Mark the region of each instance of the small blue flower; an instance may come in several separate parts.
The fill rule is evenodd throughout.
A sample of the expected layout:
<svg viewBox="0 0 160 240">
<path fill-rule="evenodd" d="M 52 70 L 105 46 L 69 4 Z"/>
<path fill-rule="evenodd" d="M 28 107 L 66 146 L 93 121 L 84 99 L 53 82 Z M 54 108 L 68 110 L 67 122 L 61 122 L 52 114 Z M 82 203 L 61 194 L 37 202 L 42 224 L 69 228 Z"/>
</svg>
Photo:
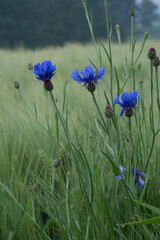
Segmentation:
<svg viewBox="0 0 160 240">
<path fill-rule="evenodd" d="M 106 71 L 105 70 L 103 67 L 99 67 L 99 71 L 97 74 L 97 71 L 93 69 L 92 65 L 85 67 L 84 71 L 83 68 L 80 73 L 78 70 L 78 69 L 73 71 L 71 76 L 70 76 L 71 78 L 79 83 L 84 83 L 84 87 L 85 85 L 88 90 L 88 87 L 95 85 L 93 84 L 98 84 L 98 79 L 102 79 L 102 78 Z"/>
<path fill-rule="evenodd" d="M 55 75 L 56 65 L 52 66 L 54 65 L 50 62 L 52 61 L 43 61 L 42 64 L 38 63 L 34 66 L 34 72 L 33 72 L 36 76 L 37 74 L 37 79 L 38 79 L 45 82 L 46 81 L 50 81 L 51 78 Z"/>
<path fill-rule="evenodd" d="M 136 168 L 135 179 L 135 185 L 137 182 L 139 189 L 142 189 L 145 183 L 145 182 L 141 177 L 141 176 L 146 177 L 147 175 L 141 172 Z M 119 170 L 120 168 L 121 175 L 117 176 L 116 175 L 116 179 L 122 179 L 122 177 L 124 178 L 127 173 L 125 168 L 123 168 L 120 164 L 119 166 Z M 132 168 L 132 174 L 134 177 L 134 165 Z"/>
<path fill-rule="evenodd" d="M 144 185 L 145 182 L 144 181 L 141 177 L 142 176 L 146 177 L 146 174 L 145 174 L 141 172 L 136 168 L 135 179 L 135 184 L 138 183 L 139 190 L 140 189 L 142 189 Z M 134 177 L 134 165 L 132 168 L 132 174 Z"/>
<path fill-rule="evenodd" d="M 135 91 L 133 92 L 124 92 L 121 97 L 122 101 L 121 103 L 119 100 L 120 94 L 116 95 L 116 99 L 114 99 L 114 103 L 115 103 L 119 104 L 122 108 L 122 110 L 120 114 L 120 118 L 122 116 L 125 111 L 126 115 L 126 117 L 128 113 L 128 117 L 132 116 L 133 112 L 132 114 L 132 109 L 135 109 L 137 104 L 137 92 Z"/>
</svg>

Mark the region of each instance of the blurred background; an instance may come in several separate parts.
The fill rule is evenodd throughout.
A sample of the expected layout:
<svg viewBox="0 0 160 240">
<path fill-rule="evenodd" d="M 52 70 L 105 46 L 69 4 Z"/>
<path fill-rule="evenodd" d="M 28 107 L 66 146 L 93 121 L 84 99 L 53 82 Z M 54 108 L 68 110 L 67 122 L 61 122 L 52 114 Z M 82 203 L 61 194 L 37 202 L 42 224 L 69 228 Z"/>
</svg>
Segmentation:
<svg viewBox="0 0 160 240">
<path fill-rule="evenodd" d="M 34 48 L 45 47 L 54 45 L 59 46 L 63 45 L 67 42 L 74 42 L 83 43 L 90 42 L 91 39 L 89 30 L 83 7 L 81 0 L 15 0 L 17 1 L 9 0 L 0 0 L 0 48 L 14 48 L 18 46 L 34 49 Z M 123 41 L 127 41 L 130 34 L 130 18 L 128 13 L 129 5 L 134 5 L 136 12 L 135 18 L 136 26 L 135 32 L 138 39 L 144 36 L 145 31 L 150 31 L 150 38 L 156 39 L 160 37 L 160 0 L 108 0 L 109 15 L 112 19 L 113 31 L 112 38 L 116 42 L 115 25 L 120 24 Z M 87 4 L 88 8 L 92 13 L 95 36 L 99 39 L 106 39 L 106 28 L 104 6 L 103 0 L 87 0 Z"/>
</svg>

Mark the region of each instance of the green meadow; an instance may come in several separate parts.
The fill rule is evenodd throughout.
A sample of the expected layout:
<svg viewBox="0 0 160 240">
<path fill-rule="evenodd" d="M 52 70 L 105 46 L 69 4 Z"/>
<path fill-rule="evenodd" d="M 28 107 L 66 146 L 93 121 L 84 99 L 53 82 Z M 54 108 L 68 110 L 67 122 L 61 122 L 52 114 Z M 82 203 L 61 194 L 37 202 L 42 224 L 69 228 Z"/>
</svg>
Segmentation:
<svg viewBox="0 0 160 240">
<path fill-rule="evenodd" d="M 142 152 L 138 153 L 139 145 L 135 120 L 132 126 L 133 141 L 136 145 L 135 149 L 138 169 L 147 174 L 144 187 L 141 191 L 128 178 L 127 183 L 115 179 L 118 164 L 128 164 L 127 157 L 133 150 L 126 116 L 119 117 L 121 110 L 119 106 L 114 106 L 114 113 L 120 126 L 122 141 L 118 141 L 115 129 L 111 120 L 104 117 L 105 108 L 107 104 L 106 95 L 111 103 L 110 90 L 111 83 L 110 78 L 111 74 L 109 61 L 101 44 L 97 45 L 100 49 L 102 65 L 106 70 L 105 78 L 99 81 L 95 94 L 99 107 L 110 132 L 110 136 L 105 133 L 99 124 L 99 116 L 91 95 L 83 85 L 79 84 L 69 77 L 74 69 L 83 69 L 92 62 L 96 67 L 100 66 L 93 44 L 67 44 L 63 47 L 51 47 L 32 51 L 21 48 L 14 50 L 0 50 L 0 131 L 1 135 L 0 144 L 0 239 L 11 239 L 37 240 L 41 239 L 72 240 L 131 239 L 160 239 L 160 217 L 159 200 L 160 196 L 159 163 L 159 139 L 157 134 L 147 170 L 143 166 L 149 155 L 151 146 L 149 114 L 149 108 L 151 99 L 150 92 L 150 64 L 147 54 L 150 47 L 155 47 L 160 55 L 159 42 L 148 40 L 138 61 L 142 63 L 142 73 L 143 83 L 140 87 L 137 63 L 135 69 L 136 91 L 143 91 L 143 109 L 146 114 L 142 132 L 144 139 Z M 27 68 L 28 63 L 41 63 L 45 60 L 50 60 L 57 67 L 56 74 L 52 80 L 54 86 L 53 94 L 69 135 L 74 155 L 73 155 L 57 112 L 53 105 L 49 95 L 45 90 L 41 81 L 36 80 L 31 71 Z M 117 70 L 118 79 L 121 88 L 125 80 L 124 61 L 118 44 L 112 44 L 112 50 L 113 64 Z M 155 126 L 157 126 L 158 118 L 158 109 L 156 103 L 156 86 L 155 73 L 153 73 L 154 97 L 154 110 Z M 122 45 L 125 56 L 129 67 L 131 57 L 130 44 L 126 43 Z M 123 91 L 132 91 L 131 86 L 132 77 L 130 75 Z M 113 98 L 115 99 L 117 92 L 117 82 L 113 77 Z M 53 162 L 56 158 L 60 158 L 61 162 L 59 168 L 54 168 Z M 12 83 L 18 80 L 22 97 Z M 138 42 L 135 49 L 134 56 L 138 54 L 142 44 Z M 108 153 L 106 149 L 110 149 L 110 153 L 114 152 L 115 159 Z M 108 43 L 103 41 L 104 45 L 108 51 Z M 133 225 L 133 222 L 141 222 L 138 224 Z M 126 155 L 122 152 L 125 147 Z"/>
</svg>

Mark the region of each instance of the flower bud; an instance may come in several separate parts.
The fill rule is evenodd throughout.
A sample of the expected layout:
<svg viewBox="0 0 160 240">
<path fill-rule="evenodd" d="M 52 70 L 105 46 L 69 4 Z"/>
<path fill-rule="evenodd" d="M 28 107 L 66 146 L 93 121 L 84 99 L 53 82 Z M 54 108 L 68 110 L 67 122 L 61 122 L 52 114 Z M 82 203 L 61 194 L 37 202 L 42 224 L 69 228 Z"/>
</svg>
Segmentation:
<svg viewBox="0 0 160 240">
<path fill-rule="evenodd" d="M 152 60 L 156 57 L 156 52 L 155 48 L 150 48 L 148 52 L 148 58 Z"/>
<path fill-rule="evenodd" d="M 49 80 L 48 80 L 44 82 L 44 88 L 48 91 L 52 91 L 53 89 L 53 85 L 51 81 Z"/>
<path fill-rule="evenodd" d="M 19 81 L 14 81 L 14 87 L 17 89 L 19 89 L 20 85 L 18 82 Z"/>
<path fill-rule="evenodd" d="M 60 166 L 61 160 L 62 159 L 58 158 L 57 159 L 53 161 L 53 166 L 54 168 L 58 168 Z"/>
<path fill-rule="evenodd" d="M 143 78 L 139 78 L 139 83 L 142 84 L 143 84 L 144 80 L 143 82 Z"/>
<path fill-rule="evenodd" d="M 88 91 L 92 93 L 93 92 L 96 90 L 95 84 L 93 83 L 89 83 L 88 86 Z"/>
<path fill-rule="evenodd" d="M 120 28 L 119 24 L 116 24 L 115 28 L 118 29 Z"/>
<path fill-rule="evenodd" d="M 130 118 L 133 114 L 133 112 L 132 108 L 127 108 L 125 111 L 125 113 L 126 117 Z"/>
<path fill-rule="evenodd" d="M 129 10 L 129 14 L 132 18 L 135 14 L 135 10 L 133 6 L 130 6 Z"/>
<path fill-rule="evenodd" d="M 147 30 L 145 33 L 145 36 L 148 36 L 149 34 L 149 32 Z"/>
<path fill-rule="evenodd" d="M 153 60 L 153 65 L 154 67 L 158 67 L 160 65 L 160 61 L 158 56 L 156 56 Z"/>
<path fill-rule="evenodd" d="M 105 116 L 108 118 L 112 118 L 113 116 L 113 110 L 110 105 L 107 104 L 107 105 L 105 109 Z"/>
<path fill-rule="evenodd" d="M 28 70 L 32 70 L 33 69 L 33 65 L 30 63 L 28 63 Z"/>
</svg>

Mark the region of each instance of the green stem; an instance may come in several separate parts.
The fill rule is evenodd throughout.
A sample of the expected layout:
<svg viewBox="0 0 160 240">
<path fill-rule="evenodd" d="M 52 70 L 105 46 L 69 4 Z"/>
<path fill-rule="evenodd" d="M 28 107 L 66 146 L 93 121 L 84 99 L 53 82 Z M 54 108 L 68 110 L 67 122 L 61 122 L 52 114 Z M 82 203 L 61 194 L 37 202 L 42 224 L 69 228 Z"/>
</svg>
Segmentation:
<svg viewBox="0 0 160 240">
<path fill-rule="evenodd" d="M 67 139 L 73 156 L 75 159 L 74 153 L 72 147 L 71 141 L 70 140 L 69 135 L 65 126 L 64 120 L 63 119 L 57 107 L 54 97 L 52 93 L 52 91 L 50 91 L 50 93 L 51 99 L 53 104 L 60 119 L 62 125 Z"/>
<path fill-rule="evenodd" d="M 147 170 L 148 166 L 152 153 L 154 145 L 156 134 L 153 135 L 152 143 L 150 151 L 146 164 L 145 169 L 145 173 Z"/>
<path fill-rule="evenodd" d="M 132 157 L 134 155 L 134 146 L 132 134 L 131 127 L 131 118 L 128 118 L 129 128 L 130 136 L 131 138 L 132 148 L 133 152 L 132 150 Z M 132 159 L 133 159 L 134 158 L 132 158 Z"/>
<path fill-rule="evenodd" d="M 134 53 L 134 44 L 133 40 L 134 28 L 134 18 L 135 17 L 131 16 L 131 66 L 132 72 L 133 84 L 133 88 L 135 92 L 135 84 L 134 69 L 133 63 L 134 59 L 133 61 Z"/>
<path fill-rule="evenodd" d="M 104 126 L 107 131 L 108 134 L 108 129 L 105 122 L 101 112 L 99 108 L 95 97 L 94 92 L 91 93 L 92 97 L 92 98 L 94 102 L 100 116 Z"/>
<path fill-rule="evenodd" d="M 158 77 L 158 67 L 155 67 L 156 81 L 157 97 L 157 103 L 159 111 L 160 111 L 160 107 L 159 94 L 159 90 Z"/>
<path fill-rule="evenodd" d="M 53 166 L 52 176 L 51 189 L 51 194 L 53 194 L 54 186 L 54 178 L 55 172 L 55 168 Z"/>
</svg>

